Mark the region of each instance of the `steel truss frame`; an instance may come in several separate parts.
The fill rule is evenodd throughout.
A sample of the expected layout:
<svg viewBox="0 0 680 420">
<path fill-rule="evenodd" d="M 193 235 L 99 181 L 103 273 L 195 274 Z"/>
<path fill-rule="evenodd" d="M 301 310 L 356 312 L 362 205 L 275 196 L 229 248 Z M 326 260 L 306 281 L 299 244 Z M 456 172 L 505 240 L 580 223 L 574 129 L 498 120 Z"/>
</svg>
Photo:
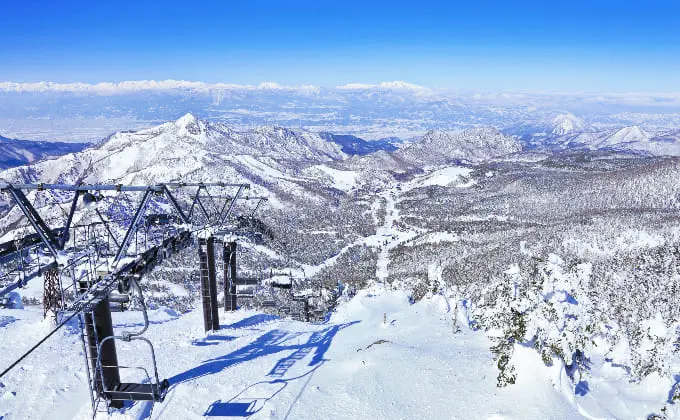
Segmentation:
<svg viewBox="0 0 680 420">
<path fill-rule="evenodd" d="M 109 225 L 97 208 L 96 212 L 114 246 L 109 245 L 114 257 L 109 263 L 109 269 L 115 269 L 126 255 L 127 249 L 140 228 L 140 222 L 151 202 L 158 197 L 164 197 L 176 213 L 182 229 L 177 229 L 174 236 L 181 237 L 180 231 L 187 228 L 192 231 L 210 228 L 219 228 L 228 221 L 233 212 L 237 200 L 252 199 L 258 200 L 257 209 L 264 197 L 243 197 L 243 193 L 250 188 L 250 184 L 169 182 L 155 185 L 133 185 L 111 184 L 83 185 L 48 184 L 18 184 L 0 183 L 0 191 L 9 194 L 35 232 L 14 241 L 0 244 L 0 263 L 16 261 L 16 268 L 8 270 L 0 266 L 0 279 L 16 276 L 17 280 L 0 290 L 0 298 L 15 289 L 22 287 L 30 280 L 40 275 L 46 269 L 52 269 L 78 257 L 81 251 L 67 248 L 71 234 L 74 216 L 78 210 L 79 197 L 89 193 L 106 191 L 143 193 L 142 198 L 135 210 L 131 223 L 122 240 L 118 241 L 109 228 Z M 26 191 L 58 191 L 74 193 L 65 226 L 54 229 L 50 228 L 26 196 Z M 214 212 L 207 211 L 201 199 L 201 193 L 215 203 L 209 191 L 210 187 L 233 188 L 237 190 L 233 195 L 215 196 L 225 202 Z M 196 188 L 192 201 L 183 208 L 173 191 Z M 24 261 L 31 253 L 40 254 L 43 258 L 36 257 L 33 262 L 28 264 Z M 155 248 L 153 244 L 141 253 L 148 259 L 148 252 Z M 198 217 L 194 209 L 198 206 L 202 211 L 202 217 Z M 40 262 L 50 256 L 51 262 Z"/>
<path fill-rule="evenodd" d="M 0 192 L 8 193 L 35 232 L 14 241 L 0 244 L 0 280 L 15 273 L 19 280 L 0 290 L 0 300 L 6 294 L 47 270 L 58 277 L 52 286 L 58 289 L 50 301 L 58 310 L 57 327 L 0 374 L 1 378 L 73 317 L 79 316 L 94 415 L 98 409 L 100 400 L 109 400 L 149 398 L 146 391 L 138 395 L 143 384 L 118 384 L 137 387 L 134 391 L 103 388 L 97 384 L 107 380 L 115 382 L 118 372 L 107 378 L 104 372 L 111 367 L 103 367 L 100 361 L 103 354 L 115 362 L 115 339 L 122 338 L 108 333 L 100 337 L 97 329 L 104 318 L 110 320 L 109 295 L 117 288 L 121 291 L 128 290 L 131 284 L 136 285 L 139 278 L 150 271 L 166 257 L 195 244 L 195 239 L 200 232 L 224 231 L 225 225 L 233 213 L 237 200 L 256 200 L 256 205 L 248 217 L 252 217 L 266 198 L 242 196 L 251 187 L 247 184 L 207 183 L 175 183 L 149 185 L 106 185 L 16 184 L 0 183 Z M 105 191 L 142 193 L 141 199 L 134 209 L 134 213 L 121 241 L 117 240 L 101 212 L 95 208 L 98 220 L 87 225 L 73 225 L 80 198 L 98 201 L 91 193 Z M 51 229 L 27 196 L 28 191 L 73 192 L 65 226 Z M 147 236 L 143 247 L 136 246 L 131 259 L 128 250 L 142 225 L 147 232 L 154 223 L 160 224 L 162 238 L 154 237 L 150 243 Z M 161 196 L 176 215 L 176 220 L 164 215 L 142 221 L 151 203 Z M 168 383 L 161 384 L 155 371 L 156 387 L 150 394 L 153 400 L 162 401 Z M 102 224 L 109 239 L 102 254 L 95 230 Z M 182 203 L 174 192 L 196 188 L 189 203 Z M 232 188 L 237 191 L 232 195 L 210 195 L 210 187 Z M 76 232 L 85 226 L 85 247 L 80 247 Z M 136 337 L 150 345 L 155 370 L 155 358 L 153 346 L 146 338 Z M 15 267 L 6 270 L 6 264 L 15 262 Z M 210 212 L 203 200 L 213 205 Z M 102 348 L 106 342 L 112 350 Z M 96 364 L 90 359 L 96 353 Z M 129 341 L 131 337 L 125 336 L 123 341 Z M 148 326 L 144 307 L 145 322 Z"/>
</svg>

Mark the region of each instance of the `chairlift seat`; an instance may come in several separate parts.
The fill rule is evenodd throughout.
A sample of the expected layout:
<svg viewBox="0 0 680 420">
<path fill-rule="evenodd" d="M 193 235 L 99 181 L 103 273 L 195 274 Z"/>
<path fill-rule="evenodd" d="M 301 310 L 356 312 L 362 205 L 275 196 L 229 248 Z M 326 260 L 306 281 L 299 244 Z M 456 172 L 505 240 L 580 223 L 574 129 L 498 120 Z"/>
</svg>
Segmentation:
<svg viewBox="0 0 680 420">
<path fill-rule="evenodd" d="M 123 294 L 111 293 L 109 296 L 109 302 L 116 303 L 126 303 L 130 302 L 130 296 L 127 294 Z"/>
<path fill-rule="evenodd" d="M 121 383 L 112 390 L 106 391 L 104 393 L 106 398 L 112 401 L 116 400 L 147 401 L 163 402 L 169 386 L 168 380 L 163 380 L 160 384 L 150 383 L 152 384 L 130 383 Z"/>
<path fill-rule="evenodd" d="M 252 278 L 243 277 L 239 278 L 236 278 L 231 280 L 232 284 L 240 286 L 256 285 L 260 285 L 260 279 L 256 278 Z"/>
<path fill-rule="evenodd" d="M 262 302 L 262 306 L 265 307 L 275 307 L 276 305 L 276 301 L 272 300 L 266 300 Z"/>
<path fill-rule="evenodd" d="M 127 309 L 125 303 L 121 302 L 111 302 L 109 303 L 110 311 L 113 312 L 123 312 Z"/>
</svg>

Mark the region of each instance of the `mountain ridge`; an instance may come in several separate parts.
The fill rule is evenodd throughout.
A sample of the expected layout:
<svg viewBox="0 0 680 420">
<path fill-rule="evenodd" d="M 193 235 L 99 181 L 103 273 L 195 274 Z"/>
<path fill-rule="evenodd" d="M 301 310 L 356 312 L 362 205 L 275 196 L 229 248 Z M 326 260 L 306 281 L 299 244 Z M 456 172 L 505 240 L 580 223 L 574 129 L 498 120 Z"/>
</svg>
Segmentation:
<svg viewBox="0 0 680 420">
<path fill-rule="evenodd" d="M 46 158 L 59 156 L 64 154 L 80 152 L 87 147 L 92 146 L 88 143 L 78 143 L 56 142 L 28 140 L 11 139 L 0 135 L 0 170 L 33 163 Z"/>
</svg>

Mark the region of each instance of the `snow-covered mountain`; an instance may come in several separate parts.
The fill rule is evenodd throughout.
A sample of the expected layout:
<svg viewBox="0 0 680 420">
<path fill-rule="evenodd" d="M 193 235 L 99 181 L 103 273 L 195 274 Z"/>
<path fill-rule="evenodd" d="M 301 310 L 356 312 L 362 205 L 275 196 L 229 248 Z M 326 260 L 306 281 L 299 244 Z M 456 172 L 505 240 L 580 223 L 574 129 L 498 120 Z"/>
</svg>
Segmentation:
<svg viewBox="0 0 680 420">
<path fill-rule="evenodd" d="M 290 193 L 302 192 L 303 186 L 315 182 L 337 187 L 333 174 L 338 175 L 326 165 L 335 163 L 341 166 L 340 170 L 357 170 L 361 171 L 417 169 L 462 161 L 476 162 L 521 151 L 519 141 L 491 128 L 477 128 L 455 133 L 431 131 L 407 146 L 391 152 L 381 150 L 361 158 L 348 160 L 349 156 L 336 141 L 329 141 L 329 135 L 321 135 L 304 130 L 275 127 L 261 127 L 246 131 L 236 131 L 224 124 L 204 121 L 188 114 L 176 120 L 146 130 L 118 132 L 93 147 L 82 152 L 24 167 L 11 169 L 0 173 L 0 178 L 9 182 L 56 182 L 75 183 L 116 182 L 138 184 L 175 180 L 193 181 L 218 179 L 227 182 L 251 182 L 256 190 L 275 195 L 275 191 Z M 305 168 L 320 166 L 320 170 L 305 171 Z"/>
<path fill-rule="evenodd" d="M 372 188 L 381 188 L 419 176 L 435 168 L 461 164 L 476 164 L 489 160 L 514 154 L 522 151 L 522 145 L 516 138 L 505 135 L 493 128 L 483 127 L 456 132 L 430 131 L 423 136 L 415 139 L 410 143 L 393 152 L 380 151 L 363 156 L 355 156 L 349 159 L 332 163 L 333 168 L 342 171 L 351 171 L 355 173 L 357 185 Z"/>
<path fill-rule="evenodd" d="M 0 179 L 8 182 L 86 184 L 102 183 L 145 184 L 173 181 L 201 181 L 252 184 L 251 194 L 269 196 L 269 206 L 282 207 L 295 197 L 306 200 L 323 200 L 323 180 L 301 178 L 296 174 L 304 167 L 347 158 L 338 145 L 322 139 L 319 135 L 303 130 L 295 130 L 276 127 L 264 127 L 242 132 L 235 131 L 223 124 L 198 120 L 190 113 L 178 119 L 146 130 L 118 132 L 95 146 L 79 152 L 25 166 L 11 168 L 0 173 Z M 2 226 L 9 226 L 21 216 L 14 208 L 2 221 Z M 1 197 L 3 206 L 8 205 L 7 197 Z"/>
<path fill-rule="evenodd" d="M 40 141 L 10 139 L 0 135 L 0 170 L 8 168 L 32 163 L 45 158 L 63 155 L 69 153 L 79 152 L 89 145 L 85 143 L 71 143 Z"/>
<path fill-rule="evenodd" d="M 584 121 L 570 113 L 562 114 L 555 117 L 552 122 L 553 126 L 551 133 L 555 135 L 563 135 L 575 132 L 585 131 L 586 127 L 587 127 Z"/>
<path fill-rule="evenodd" d="M 338 145 L 324 140 L 312 132 L 274 127 L 264 127 L 245 132 L 236 132 L 223 124 L 200 121 L 189 113 L 179 119 L 156 127 L 135 132 L 118 132 L 96 146 L 82 152 L 43 162 L 24 168 L 11 169 L 0 174 L 3 179 L 10 181 L 16 180 L 49 182 L 59 179 L 63 182 L 90 182 L 113 181 L 127 183 L 145 183 L 166 180 L 189 180 L 197 178 L 212 179 L 219 173 L 219 178 L 228 181 L 238 179 L 236 167 L 271 165 L 270 170 L 287 170 L 285 162 L 296 162 L 299 166 L 347 158 Z M 258 172 L 267 172 L 263 167 L 257 167 Z"/>
<path fill-rule="evenodd" d="M 245 131 L 237 131 L 224 124 L 199 120 L 190 113 L 176 120 L 140 131 L 123 131 L 113 134 L 96 145 L 83 151 L 0 172 L 0 180 L 12 183 L 47 183 L 86 184 L 103 183 L 146 184 L 174 181 L 219 181 L 229 183 L 247 182 L 252 185 L 251 194 L 269 197 L 268 208 L 291 208 L 312 203 L 328 205 L 337 202 L 338 196 L 366 187 L 392 185 L 422 173 L 424 168 L 452 165 L 461 162 L 478 162 L 520 151 L 521 147 L 517 140 L 491 128 L 478 128 L 456 133 L 432 131 L 403 148 L 390 152 L 382 150 L 362 156 L 350 157 L 339 144 L 310 131 L 267 126 Z M 14 209 L 3 219 L 2 226 L 11 226 L 21 215 Z M 3 206 L 10 205 L 5 196 Z"/>
<path fill-rule="evenodd" d="M 154 416 L 215 414 L 255 404 L 265 417 L 287 413 L 306 418 L 373 416 L 459 417 L 566 418 L 577 417 L 638 419 L 660 411 L 678 417 L 678 407 L 667 400 L 678 395 L 676 375 L 680 361 L 673 338 L 680 327 L 677 286 L 679 234 L 677 228 L 679 158 L 630 155 L 610 149 L 648 146 L 654 148 L 678 144 L 679 131 L 650 134 L 642 128 L 578 131 L 573 121 L 562 126 L 564 134 L 546 134 L 547 149 L 523 152 L 520 140 L 492 128 L 474 128 L 458 132 L 430 131 L 400 149 L 351 156 L 338 144 L 311 131 L 268 126 L 245 130 L 188 116 L 137 132 L 118 132 L 85 151 L 1 172 L 0 178 L 8 181 L 149 183 L 168 180 L 250 182 L 256 193 L 270 196 L 265 220 L 281 241 L 270 240 L 239 255 L 239 270 L 257 265 L 260 274 L 274 266 L 318 281 L 323 293 L 339 292 L 325 324 L 302 324 L 259 312 L 226 313 L 224 332 L 205 335 L 200 327 L 200 311 L 178 312 L 197 307 L 195 284 L 188 273 L 197 268 L 192 254 L 181 264 L 175 260 L 143 279 L 155 306 L 149 336 L 159 345 L 158 364 L 172 385 L 172 394 Z M 24 403 L 45 397 L 65 417 L 89 417 L 84 389 L 85 375 L 74 374 L 71 366 L 53 362 L 52 352 L 63 359 L 80 350 L 76 335 L 65 329 L 50 340 L 51 353 L 36 353 L 0 385 L 0 415 L 49 414 L 44 407 Z M 3 367 L 14 360 L 8 349 L 31 333 L 37 340 L 46 329 L 40 304 L 41 282 L 28 284 L 37 295 L 20 317 L 11 309 L 0 309 L 0 328 L 8 338 L 0 341 Z M 418 395 L 439 401 L 431 407 L 393 405 L 394 396 L 407 398 L 410 392 L 397 384 L 399 376 L 441 380 Z M 450 395 L 463 395 L 465 401 L 492 401 L 481 409 L 473 403 L 450 408 Z M 115 315 L 117 328 L 133 322 L 134 311 Z M 58 393 L 42 377 L 66 377 Z M 147 409 L 137 403 L 120 415 L 137 415 Z M 386 360 L 400 365 L 397 373 L 384 369 Z M 527 397 L 528 404 L 516 405 L 518 395 Z M 125 354 L 126 360 L 141 360 L 139 354 Z M 11 215 L 4 218 L 2 228 L 13 222 Z"/>
<path fill-rule="evenodd" d="M 585 149 L 595 150 L 602 149 L 611 149 L 634 152 L 643 152 L 658 156 L 675 156 L 680 155 L 680 138 L 675 130 L 657 135 L 651 134 L 637 126 L 629 126 L 624 128 L 600 131 L 573 132 L 567 134 L 551 136 L 535 142 L 556 150 Z"/>
<path fill-rule="evenodd" d="M 430 131 L 411 145 L 396 152 L 399 157 L 413 164 L 424 166 L 440 165 L 460 161 L 477 162 L 518 152 L 521 150 L 521 145 L 517 139 L 503 134 L 495 128 L 483 127 L 456 132 Z"/>
<path fill-rule="evenodd" d="M 648 141 L 651 137 L 638 126 L 632 126 L 628 127 L 625 127 L 615 131 L 613 134 L 607 136 L 605 140 L 596 146 L 600 148 L 619 145 L 620 144 L 642 142 Z"/>
</svg>

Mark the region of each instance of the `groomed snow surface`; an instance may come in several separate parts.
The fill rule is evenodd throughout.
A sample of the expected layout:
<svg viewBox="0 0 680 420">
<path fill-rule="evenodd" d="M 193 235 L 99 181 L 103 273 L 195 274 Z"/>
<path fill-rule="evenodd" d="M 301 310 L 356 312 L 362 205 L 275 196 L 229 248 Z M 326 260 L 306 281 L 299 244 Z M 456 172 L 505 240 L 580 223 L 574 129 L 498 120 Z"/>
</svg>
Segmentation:
<svg viewBox="0 0 680 420">
<path fill-rule="evenodd" d="M 576 405 L 558 391 L 562 387 L 554 385 L 559 368 L 546 368 L 532 349 L 518 347 L 512 360 L 517 366 L 518 382 L 506 388 L 496 388 L 497 371 L 489 348 L 491 344 L 484 333 L 471 331 L 462 323 L 460 332 L 454 334 L 452 305 L 441 295 L 411 305 L 407 293 L 376 289 L 359 294 L 339 307 L 325 324 L 311 324 L 279 318 L 252 311 L 221 313 L 221 330 L 204 335 L 200 311 L 195 310 L 181 316 L 169 310 L 151 311 L 152 324 L 146 336 L 155 344 L 160 375 L 169 379 L 171 387 L 165 402 L 160 404 L 138 403 L 111 414 L 112 419 L 225 417 L 263 419 L 563 419 L 583 418 Z M 2 380 L 0 387 L 0 418 L 4 420 L 27 419 L 88 419 L 91 415 L 78 328 L 75 323 L 61 331 Z M 0 366 L 4 367 L 49 330 L 49 321 L 41 321 L 42 314 L 34 307 L 24 310 L 0 310 Z M 118 342 L 119 364 L 151 368 L 145 348 Z M 136 327 L 141 320 L 140 312 L 114 313 L 114 322 L 118 330 Z M 599 411 L 597 418 L 612 418 L 611 412 Z M 458 311 L 458 319 L 465 319 L 464 312 Z"/>
<path fill-rule="evenodd" d="M 249 417 L 256 419 L 396 419 L 401 418 L 558 419 L 579 418 L 578 412 L 550 385 L 548 373 L 536 357 L 521 366 L 518 385 L 502 389 L 496 387 L 496 371 L 485 334 L 468 331 L 453 334 L 452 321 L 444 298 L 439 297 L 411 305 L 405 292 L 374 291 L 361 293 L 338 309 L 326 323 L 313 325 L 249 311 L 221 314 L 222 329 L 214 333 L 203 334 L 200 311 L 194 311 L 181 316 L 165 310 L 152 311 L 152 324 L 146 336 L 155 344 L 160 375 L 169 379 L 171 386 L 166 401 L 153 407 L 151 417 L 185 419 L 213 416 Z M 62 419 L 88 419 L 91 414 L 77 324 L 59 333 L 2 380 L 0 388 L 0 417 L 4 420 L 39 418 Z M 49 322 L 40 322 L 41 314 L 33 309 L 2 311 L 0 358 L 3 367 L 49 329 Z M 127 343 L 118 343 L 119 363 L 130 366 L 144 365 L 147 353 Z M 151 411 L 150 403 L 139 403 L 110 415 L 116 419 L 146 418 Z M 141 321 L 139 312 L 114 314 L 114 323 L 121 329 Z"/>
</svg>

